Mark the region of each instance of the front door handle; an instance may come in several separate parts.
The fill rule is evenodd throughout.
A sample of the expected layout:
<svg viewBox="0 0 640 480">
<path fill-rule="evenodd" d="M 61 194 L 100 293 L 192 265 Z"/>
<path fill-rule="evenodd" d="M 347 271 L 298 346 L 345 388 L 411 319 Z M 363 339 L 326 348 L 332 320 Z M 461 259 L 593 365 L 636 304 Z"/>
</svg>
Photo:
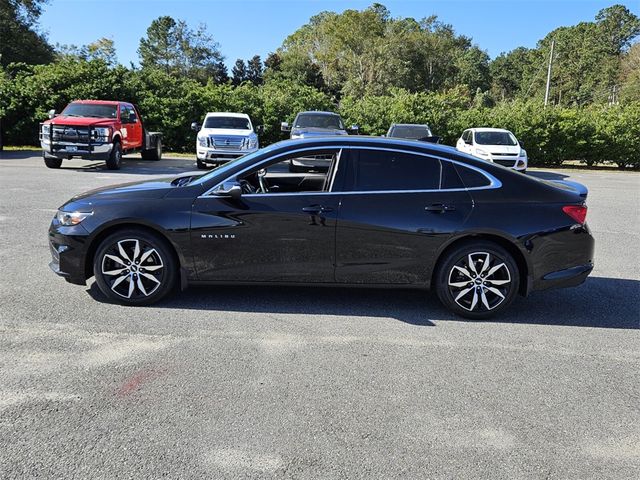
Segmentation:
<svg viewBox="0 0 640 480">
<path fill-rule="evenodd" d="M 439 204 L 432 204 L 424 208 L 427 212 L 428 211 L 436 213 L 443 213 L 449 211 L 453 211 L 455 210 L 455 206 L 446 204 L 442 204 L 438 203 Z"/>
<path fill-rule="evenodd" d="M 303 212 L 308 213 L 315 214 L 331 212 L 333 211 L 333 208 L 329 207 L 325 207 L 320 205 L 310 205 L 312 206 L 303 207 L 302 210 Z"/>
</svg>

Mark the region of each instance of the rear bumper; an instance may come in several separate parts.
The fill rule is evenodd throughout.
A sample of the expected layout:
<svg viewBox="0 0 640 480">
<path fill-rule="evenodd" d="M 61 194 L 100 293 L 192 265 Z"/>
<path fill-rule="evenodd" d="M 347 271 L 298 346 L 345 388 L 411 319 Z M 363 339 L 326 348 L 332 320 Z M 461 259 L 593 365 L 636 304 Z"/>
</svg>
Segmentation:
<svg viewBox="0 0 640 480">
<path fill-rule="evenodd" d="M 593 269 L 593 263 L 588 263 L 590 264 L 581 265 L 549 273 L 544 276 L 538 286 L 537 290 L 542 290 L 552 288 L 560 288 L 578 286 L 584 282 Z"/>
</svg>

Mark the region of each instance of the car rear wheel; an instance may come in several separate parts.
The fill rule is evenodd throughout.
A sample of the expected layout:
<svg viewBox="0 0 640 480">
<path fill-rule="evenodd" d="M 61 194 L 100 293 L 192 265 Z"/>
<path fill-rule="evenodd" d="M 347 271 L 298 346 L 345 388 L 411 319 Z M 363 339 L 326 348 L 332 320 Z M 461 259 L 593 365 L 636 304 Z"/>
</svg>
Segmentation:
<svg viewBox="0 0 640 480">
<path fill-rule="evenodd" d="M 162 142 L 158 137 L 157 142 L 155 147 L 147 150 L 142 150 L 141 155 L 142 159 L 147 160 L 159 161 L 162 157 Z"/>
<path fill-rule="evenodd" d="M 115 170 L 120 169 L 122 158 L 122 147 L 120 141 L 115 141 L 110 155 L 108 159 L 106 160 L 106 164 L 107 168 L 111 170 Z"/>
<path fill-rule="evenodd" d="M 55 169 L 60 168 L 60 167 L 62 163 L 62 159 L 55 157 L 51 157 L 44 154 L 43 153 L 43 157 L 45 165 L 49 168 Z"/>
<path fill-rule="evenodd" d="M 169 246 L 165 240 L 153 234 L 140 230 L 125 230 L 112 234 L 102 241 L 97 250 L 94 259 L 93 268 L 96 281 L 103 294 L 111 300 L 127 305 L 146 305 L 154 303 L 166 296 L 173 288 L 176 282 L 177 266 Z"/>
<path fill-rule="evenodd" d="M 462 245 L 449 253 L 441 262 L 437 273 L 436 288 L 438 297 L 444 305 L 458 315 L 472 319 L 485 319 L 497 315 L 505 310 L 513 301 L 519 289 L 519 273 L 517 265 L 511 255 L 502 247 L 491 242 L 480 241 Z"/>
</svg>

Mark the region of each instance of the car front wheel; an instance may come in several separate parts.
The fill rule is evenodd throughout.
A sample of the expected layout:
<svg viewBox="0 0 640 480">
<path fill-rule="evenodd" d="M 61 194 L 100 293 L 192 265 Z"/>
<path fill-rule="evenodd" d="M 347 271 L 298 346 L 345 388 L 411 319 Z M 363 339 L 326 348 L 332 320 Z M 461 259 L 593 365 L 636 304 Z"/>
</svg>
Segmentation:
<svg viewBox="0 0 640 480">
<path fill-rule="evenodd" d="M 111 300 L 127 305 L 146 305 L 154 303 L 166 296 L 173 288 L 175 284 L 177 267 L 171 251 L 166 241 L 155 235 L 141 230 L 124 230 L 113 234 L 102 241 L 97 250 L 94 259 L 93 268 L 96 281 L 103 294 Z"/>
<path fill-rule="evenodd" d="M 436 288 L 438 297 L 443 304 L 455 313 L 461 316 L 472 319 L 486 319 L 503 312 L 513 301 L 519 289 L 519 273 L 517 265 L 512 257 L 505 249 L 498 245 L 490 242 L 476 242 L 465 244 L 453 250 L 443 259 L 438 270 Z"/>
</svg>

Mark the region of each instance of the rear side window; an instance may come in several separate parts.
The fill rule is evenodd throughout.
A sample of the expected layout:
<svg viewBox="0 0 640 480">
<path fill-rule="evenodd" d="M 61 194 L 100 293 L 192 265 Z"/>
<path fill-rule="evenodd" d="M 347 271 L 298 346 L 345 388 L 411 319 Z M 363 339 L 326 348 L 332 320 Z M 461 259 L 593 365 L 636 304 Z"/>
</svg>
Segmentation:
<svg viewBox="0 0 640 480">
<path fill-rule="evenodd" d="M 475 170 L 459 165 L 455 165 L 455 169 L 457 170 L 459 176 L 463 183 L 466 188 L 475 188 L 489 186 L 491 182 L 486 176 Z"/>
<path fill-rule="evenodd" d="M 440 188 L 441 170 L 441 165 L 439 160 L 427 156 L 381 150 L 362 150 L 357 151 L 347 173 L 346 184 L 347 190 L 356 191 L 412 190 L 435 190 Z"/>
</svg>

